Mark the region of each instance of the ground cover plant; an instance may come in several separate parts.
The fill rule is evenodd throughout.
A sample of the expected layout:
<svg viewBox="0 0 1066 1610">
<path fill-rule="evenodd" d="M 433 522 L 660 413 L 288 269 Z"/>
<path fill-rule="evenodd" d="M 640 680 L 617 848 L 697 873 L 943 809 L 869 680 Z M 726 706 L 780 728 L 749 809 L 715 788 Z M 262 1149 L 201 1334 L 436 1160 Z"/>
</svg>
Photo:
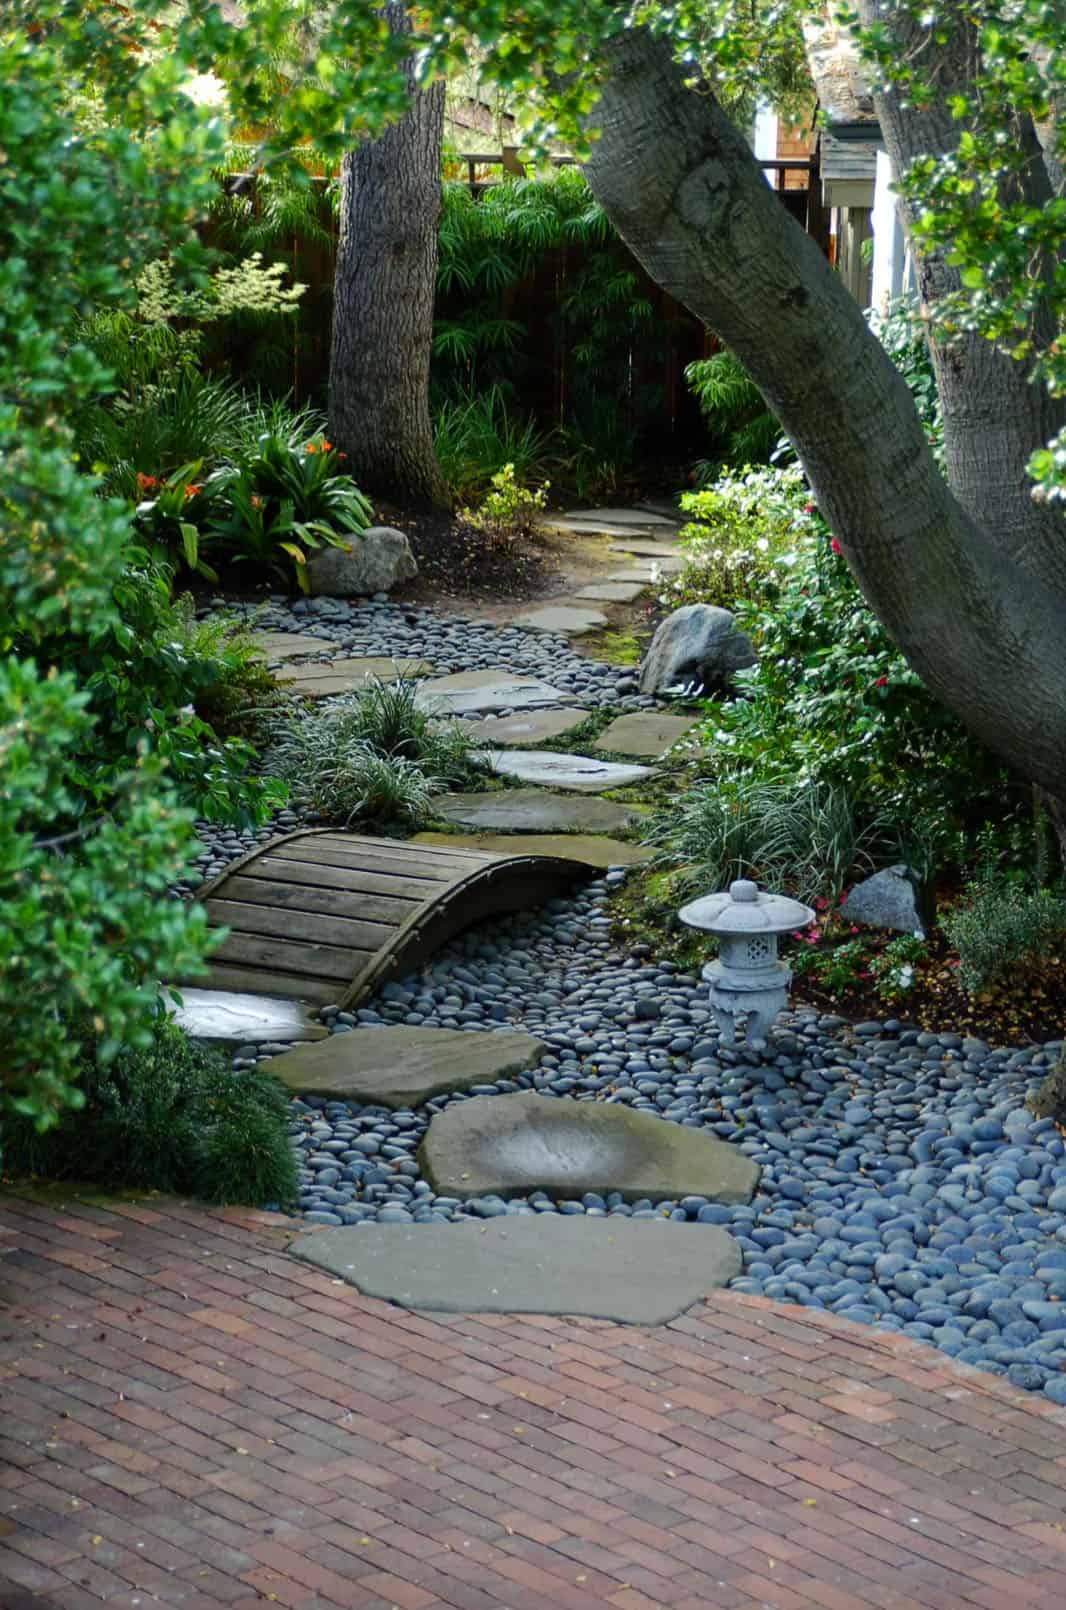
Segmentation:
<svg viewBox="0 0 1066 1610">
<path fill-rule="evenodd" d="M 15 1116 L 5 1127 L 5 1167 L 9 1173 L 98 1183 L 105 1186 L 166 1191 L 221 1203 L 287 1205 L 296 1195 L 295 1167 L 288 1139 L 288 1100 L 284 1088 L 267 1074 L 248 1069 L 235 1073 L 225 1055 L 193 1041 L 171 1022 L 159 1019 L 146 1046 L 120 1052 L 104 1066 L 90 1056 L 80 1069 L 79 1087 L 84 1103 L 43 1134 L 29 1117 Z"/>
</svg>

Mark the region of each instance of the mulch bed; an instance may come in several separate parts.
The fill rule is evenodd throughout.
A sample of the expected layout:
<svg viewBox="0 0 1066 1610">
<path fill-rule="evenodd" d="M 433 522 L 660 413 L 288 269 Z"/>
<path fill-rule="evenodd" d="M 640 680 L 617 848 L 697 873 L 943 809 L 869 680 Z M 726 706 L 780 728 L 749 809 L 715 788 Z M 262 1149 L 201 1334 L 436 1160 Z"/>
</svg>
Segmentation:
<svg viewBox="0 0 1066 1610">
<path fill-rule="evenodd" d="M 1030 965 L 973 995 L 960 986 L 955 955 L 936 928 L 929 936 L 929 959 L 918 965 L 914 985 L 894 1001 L 886 1001 L 865 980 L 833 993 L 807 975 L 796 977 L 792 998 L 853 1021 L 898 1019 L 908 1025 L 933 1031 L 969 1034 L 995 1045 L 1040 1044 L 1063 1037 L 1066 1030 L 1066 956 L 1048 958 L 1040 965 Z M 886 941 L 896 936 L 885 934 Z"/>
<path fill-rule="evenodd" d="M 420 571 L 417 579 L 403 588 L 400 597 L 411 602 L 431 602 L 442 597 L 480 597 L 503 602 L 524 600 L 540 594 L 560 568 L 549 537 L 500 538 L 482 532 L 457 516 L 441 512 L 413 513 L 380 509 L 377 516 L 379 523 L 393 525 L 407 534 Z"/>
</svg>

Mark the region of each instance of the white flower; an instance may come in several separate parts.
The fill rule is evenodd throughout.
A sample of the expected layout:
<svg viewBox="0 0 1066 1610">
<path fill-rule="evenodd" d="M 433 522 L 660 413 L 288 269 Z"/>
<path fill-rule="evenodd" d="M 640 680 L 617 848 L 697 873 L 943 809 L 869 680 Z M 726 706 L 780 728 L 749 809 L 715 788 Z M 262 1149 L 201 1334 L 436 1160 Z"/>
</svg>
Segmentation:
<svg viewBox="0 0 1066 1610">
<path fill-rule="evenodd" d="M 764 537 L 757 540 L 756 547 L 760 552 L 767 552 L 769 549 L 769 540 Z"/>
</svg>

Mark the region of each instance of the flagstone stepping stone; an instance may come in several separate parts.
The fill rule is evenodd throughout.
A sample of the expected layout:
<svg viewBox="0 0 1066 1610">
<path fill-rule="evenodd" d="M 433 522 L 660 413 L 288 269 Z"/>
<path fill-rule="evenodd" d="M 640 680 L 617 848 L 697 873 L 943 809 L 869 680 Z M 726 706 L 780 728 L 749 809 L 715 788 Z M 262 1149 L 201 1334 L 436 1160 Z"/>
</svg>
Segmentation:
<svg viewBox="0 0 1066 1610">
<path fill-rule="evenodd" d="M 363 1295 L 389 1301 L 407 1309 L 464 1313 L 579 1315 L 627 1324 L 658 1325 L 667 1323 L 739 1274 L 743 1257 L 735 1239 L 717 1226 L 672 1224 L 661 1220 L 538 1215 L 474 1222 L 378 1225 L 370 1233 L 358 1227 L 331 1228 L 298 1237 L 288 1248 L 297 1257 L 356 1287 Z"/>
<path fill-rule="evenodd" d="M 610 572 L 606 578 L 608 582 L 640 582 L 650 586 L 662 577 L 675 572 L 680 568 L 680 561 L 665 559 L 660 562 L 649 560 L 642 565 L 634 564 L 633 567 Z"/>
<path fill-rule="evenodd" d="M 580 635 L 605 626 L 608 618 L 593 607 L 556 606 L 546 606 L 515 617 L 514 625 L 530 630 L 562 633 L 566 635 Z"/>
<path fill-rule="evenodd" d="M 616 718 L 595 741 L 593 747 L 611 752 L 658 758 L 696 725 L 700 717 L 672 715 L 656 710 L 627 713 Z"/>
<path fill-rule="evenodd" d="M 578 602 L 586 600 L 622 603 L 633 602 L 645 589 L 647 582 L 634 582 L 606 581 L 604 582 L 586 584 L 577 595 Z"/>
<path fill-rule="evenodd" d="M 645 537 L 637 537 L 631 540 L 627 539 L 623 542 L 613 543 L 610 547 L 609 552 L 622 555 L 655 558 L 662 558 L 664 562 L 676 560 L 683 562 L 682 550 L 675 542 L 660 541 Z"/>
<path fill-rule="evenodd" d="M 572 704 L 577 696 L 557 689 L 538 679 L 499 668 L 482 671 L 461 672 L 427 681 L 419 688 L 416 698 L 419 707 L 432 712 L 461 714 L 479 711 L 510 710 L 548 704 Z"/>
<path fill-rule="evenodd" d="M 526 853 L 573 860 L 600 869 L 641 864 L 651 861 L 655 852 L 651 847 L 635 844 L 601 835 L 579 834 L 452 834 L 427 832 L 414 835 L 412 842 L 520 855 Z"/>
<path fill-rule="evenodd" d="M 557 737 L 578 726 L 589 716 L 590 711 L 580 708 L 571 708 L 564 710 L 543 710 L 500 717 L 490 716 L 480 720 L 453 718 L 452 724 L 473 737 L 493 744 L 518 745 L 540 742 Z"/>
<path fill-rule="evenodd" d="M 175 1020 L 191 1037 L 234 1045 L 320 1040 L 329 1034 L 325 1025 L 309 1018 L 306 1006 L 297 1001 L 258 995 L 182 987 L 180 991 L 182 1002 L 180 1006 L 171 998 Z"/>
<path fill-rule="evenodd" d="M 285 660 L 307 656 L 336 653 L 337 645 L 333 641 L 304 634 L 290 633 L 282 631 L 265 631 L 253 634 L 257 646 L 270 664 Z"/>
<path fill-rule="evenodd" d="M 669 539 L 675 535 L 675 528 L 650 524 L 643 527 L 602 522 L 581 523 L 574 521 L 558 521 L 553 528 L 564 536 L 579 537 L 606 537 L 617 540 L 628 540 L 631 536 L 639 540 L 653 540 L 659 537 Z"/>
<path fill-rule="evenodd" d="M 533 1035 L 506 1029 L 488 1033 L 465 1032 L 461 1030 L 396 1026 L 388 1028 L 360 1028 L 272 1058 L 263 1066 L 293 1093 L 396 1109 L 417 1107 L 437 1096 L 523 1072 L 536 1065 L 547 1046 Z"/>
<path fill-rule="evenodd" d="M 587 792 L 602 792 L 608 789 L 623 787 L 655 774 L 651 768 L 603 761 L 581 755 L 532 750 L 492 751 L 487 758 L 492 769 L 498 773 L 516 777 L 521 781 Z"/>
<path fill-rule="evenodd" d="M 279 683 L 304 696 L 319 697 L 361 691 L 374 679 L 386 682 L 423 677 L 431 673 L 434 667 L 422 660 L 401 660 L 388 657 L 352 657 L 336 659 L 327 665 L 313 662 L 285 668 L 276 678 Z"/>
<path fill-rule="evenodd" d="M 596 522 L 606 522 L 627 527 L 637 527 L 660 526 L 676 528 L 678 524 L 677 514 L 669 515 L 648 505 L 637 507 L 600 507 L 592 509 L 575 509 L 564 511 L 562 518 L 568 521 L 589 524 Z"/>
<path fill-rule="evenodd" d="M 570 829 L 595 833 L 611 833 L 624 830 L 640 819 L 640 812 L 615 802 L 573 794 L 556 794 L 540 789 L 509 789 L 494 793 L 451 794 L 434 801 L 434 812 L 441 818 L 470 828 L 502 831 L 560 833 Z"/>
<path fill-rule="evenodd" d="M 620 1106 L 528 1093 L 474 1097 L 434 1114 L 418 1154 L 423 1173 L 438 1194 L 466 1199 L 494 1195 L 507 1199 L 541 1189 L 551 1195 L 577 1199 L 585 1192 L 620 1192 L 625 1200 L 677 1200 L 688 1195 L 701 1195 L 712 1201 L 735 1204 L 750 1201 L 762 1171 L 743 1151 L 703 1131 Z"/>
</svg>

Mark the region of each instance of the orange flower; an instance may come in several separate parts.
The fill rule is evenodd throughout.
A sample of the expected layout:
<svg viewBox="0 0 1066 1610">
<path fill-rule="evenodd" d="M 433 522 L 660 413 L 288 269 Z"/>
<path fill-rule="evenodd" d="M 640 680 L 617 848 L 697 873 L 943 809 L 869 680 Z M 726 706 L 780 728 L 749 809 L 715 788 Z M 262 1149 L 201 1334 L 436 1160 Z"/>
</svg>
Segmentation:
<svg viewBox="0 0 1066 1610">
<path fill-rule="evenodd" d="M 203 489 L 202 484 L 190 483 L 185 487 L 184 496 L 185 500 L 189 500 L 200 494 Z"/>
<path fill-rule="evenodd" d="M 136 479 L 139 489 L 145 492 L 156 489 L 160 484 L 158 478 L 138 472 Z"/>
<path fill-rule="evenodd" d="M 329 441 L 323 438 L 320 450 L 325 453 L 333 451 L 332 445 Z"/>
<path fill-rule="evenodd" d="M 307 454 L 314 454 L 318 453 L 320 449 L 316 443 L 312 442 L 307 444 L 305 450 Z"/>
<path fill-rule="evenodd" d="M 264 501 L 262 497 L 252 494 L 250 499 L 252 507 L 256 509 L 261 509 L 264 505 Z"/>
</svg>

